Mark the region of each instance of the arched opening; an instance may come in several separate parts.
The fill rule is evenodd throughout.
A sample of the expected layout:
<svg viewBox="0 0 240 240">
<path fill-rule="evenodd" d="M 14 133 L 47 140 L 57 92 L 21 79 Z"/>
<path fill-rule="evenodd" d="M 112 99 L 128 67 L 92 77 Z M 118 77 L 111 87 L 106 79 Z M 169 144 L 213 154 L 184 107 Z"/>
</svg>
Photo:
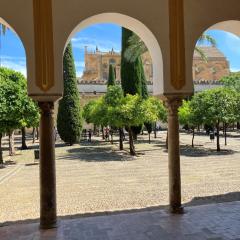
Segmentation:
<svg viewBox="0 0 240 240">
<path fill-rule="evenodd" d="M 37 182 L 38 180 L 38 168 L 37 164 L 30 166 L 34 161 L 33 149 L 38 149 L 38 140 L 33 143 L 32 132 L 32 127 L 36 127 L 35 124 L 38 126 L 39 114 L 37 105 L 28 97 L 27 82 L 27 59 L 24 43 L 14 29 L 4 20 L 0 18 L 1 30 L 0 63 L 0 83 L 1 87 L 0 100 L 0 107 L 1 111 L 0 122 L 0 128 L 1 148 L 0 153 L 2 157 L 0 164 L 0 191 L 2 197 L 0 201 L 2 208 L 0 216 L 0 222 L 5 222 L 38 217 L 38 208 L 31 207 L 38 202 L 39 187 Z M 33 211 L 29 211 L 25 204 L 29 204 Z M 25 198 L 27 194 L 31 194 L 32 198 Z M 27 181 L 31 179 L 31 184 Z"/>
<path fill-rule="evenodd" d="M 184 144 L 182 158 L 184 172 L 187 168 L 185 164 L 191 166 L 192 171 L 182 175 L 183 201 L 193 204 L 211 203 L 225 201 L 234 201 L 239 200 L 239 187 L 236 186 L 236 182 L 239 182 L 239 176 L 237 172 L 239 169 L 238 160 L 238 148 L 239 134 L 237 128 L 239 106 L 237 93 L 240 80 L 238 73 L 240 69 L 238 47 L 240 43 L 239 34 L 240 21 L 228 21 L 218 23 L 210 27 L 201 35 L 202 41 L 197 41 L 193 54 L 192 75 L 195 91 L 194 96 L 184 102 L 183 106 L 180 110 L 180 121 L 185 130 L 182 134 L 182 140 Z M 188 160 L 188 156 L 194 156 L 193 162 Z"/>
<path fill-rule="evenodd" d="M 160 149 L 154 148 L 155 144 L 161 144 L 165 146 L 166 131 L 157 140 L 153 139 L 150 145 L 148 142 L 148 135 L 146 129 L 143 137 L 139 133 L 139 140 L 138 153 L 143 145 L 147 147 L 139 155 L 143 162 L 129 161 L 133 159 L 128 152 L 118 151 L 118 138 L 114 135 L 114 144 L 111 144 L 109 140 L 102 140 L 102 130 L 99 125 L 97 127 L 101 134 L 93 137 L 92 143 L 87 142 L 86 138 L 80 145 L 63 147 L 67 150 L 65 155 L 57 157 L 57 164 L 63 164 L 70 170 L 65 173 L 58 171 L 58 203 L 60 215 L 74 214 L 88 212 L 97 212 L 128 209 L 142 208 L 155 205 L 167 204 L 167 156 L 165 153 L 163 161 L 159 162 L 157 153 L 150 157 L 149 153 Z M 90 18 L 79 24 L 69 36 L 67 43 L 72 39 L 73 48 L 77 38 L 82 40 L 85 36 L 80 37 L 76 34 L 87 29 L 96 24 L 100 27 L 104 28 L 106 23 L 110 23 L 116 25 L 121 30 L 122 26 L 134 31 L 146 45 L 149 51 L 144 57 L 145 70 L 149 75 L 149 82 L 153 83 L 153 95 L 154 93 L 154 88 L 162 89 L 163 83 L 163 70 L 161 50 L 153 34 L 143 25 L 131 18 L 118 14 L 101 14 Z M 85 56 L 89 54 L 89 61 L 84 61 L 85 70 L 83 72 L 87 77 L 78 80 L 79 87 L 88 85 L 92 94 L 91 98 L 99 98 L 99 95 L 106 93 L 107 86 L 106 82 L 110 63 L 115 64 L 116 78 L 120 74 L 121 50 L 110 45 L 106 47 L 101 47 L 95 40 L 93 46 L 89 48 L 88 44 L 82 45 L 81 51 Z M 159 190 L 159 176 L 155 177 L 157 173 L 151 173 L 154 169 L 154 165 L 148 164 L 150 158 L 157 164 L 162 165 L 165 184 Z M 66 194 L 72 197 L 72 205 L 63 200 L 62 194 Z M 94 67 L 93 61 L 101 59 L 101 63 L 99 67 Z M 62 189 L 66 188 L 67 184 L 72 185 L 72 189 L 66 189 L 63 193 Z M 132 192 L 136 193 L 136 200 L 132 201 Z M 153 176 L 150 181 L 147 177 L 146 172 Z M 85 167 L 85 174 L 81 176 L 82 167 Z M 86 84 L 90 75 L 92 84 Z M 84 94 L 88 94 L 86 89 L 85 93 L 80 91 L 80 98 Z M 69 184 L 75 179 L 79 184 L 75 185 L 75 183 Z M 127 140 L 123 149 L 128 149 Z M 104 132 L 105 136 L 108 130 L 106 125 Z M 146 181 L 143 188 L 141 182 Z M 161 149 L 159 154 L 163 153 L 164 149 Z M 71 177 L 71 173 L 74 168 L 75 170 Z M 91 126 L 86 126 L 87 131 Z M 145 180 L 140 180 L 142 175 Z M 121 36 L 119 36 L 118 42 L 120 42 Z M 92 88 L 97 85 L 97 89 Z M 156 172 L 159 167 L 155 167 Z M 126 183 L 130 183 L 127 188 Z M 84 188 L 88 185 L 88 190 Z M 74 65 L 83 65 L 78 63 Z M 126 139 L 128 138 L 126 130 Z M 57 154 L 58 156 L 58 149 L 56 149 Z M 116 131 L 118 135 L 118 127 Z M 94 125 L 92 129 L 94 132 Z M 147 156 L 143 157 L 145 153 Z"/>
<path fill-rule="evenodd" d="M 153 90 L 154 94 L 159 95 L 163 93 L 163 61 L 161 49 L 157 40 L 151 31 L 142 23 L 138 20 L 123 14 L 115 13 L 103 13 L 88 18 L 78 24 L 69 35 L 68 39 L 66 40 L 65 49 L 67 44 L 70 40 L 76 33 L 89 26 L 94 24 L 101 23 L 112 23 L 127 28 L 135 33 L 140 37 L 147 47 L 151 56 L 153 64 L 152 68 L 153 74 Z"/>
</svg>

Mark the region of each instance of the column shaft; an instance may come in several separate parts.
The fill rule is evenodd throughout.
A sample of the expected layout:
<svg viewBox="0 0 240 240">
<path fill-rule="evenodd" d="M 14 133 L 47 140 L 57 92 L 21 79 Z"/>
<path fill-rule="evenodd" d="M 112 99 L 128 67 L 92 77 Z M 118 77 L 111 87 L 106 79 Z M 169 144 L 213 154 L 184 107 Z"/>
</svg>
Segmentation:
<svg viewBox="0 0 240 240">
<path fill-rule="evenodd" d="M 40 102 L 39 106 L 41 110 L 40 131 L 40 228 L 45 229 L 56 227 L 57 220 L 56 213 L 56 183 L 55 160 L 55 152 L 54 129 L 54 121 L 53 116 L 54 102 Z"/>
<path fill-rule="evenodd" d="M 181 205 L 181 181 L 180 164 L 180 160 L 179 137 L 179 128 L 178 113 L 178 109 L 181 104 L 181 99 L 179 98 L 171 98 L 167 100 L 168 114 L 168 164 L 169 170 L 169 193 L 170 211 L 173 213 L 182 213 L 183 209 Z"/>
</svg>

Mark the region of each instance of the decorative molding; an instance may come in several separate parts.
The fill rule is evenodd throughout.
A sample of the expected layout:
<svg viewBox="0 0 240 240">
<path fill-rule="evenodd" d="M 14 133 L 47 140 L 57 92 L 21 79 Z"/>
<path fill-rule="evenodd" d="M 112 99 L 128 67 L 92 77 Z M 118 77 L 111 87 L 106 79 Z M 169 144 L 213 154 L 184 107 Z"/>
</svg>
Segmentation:
<svg viewBox="0 0 240 240">
<path fill-rule="evenodd" d="M 169 18 L 170 40 L 170 68 L 171 80 L 171 84 L 176 90 L 180 90 L 185 84 L 186 83 L 185 74 L 185 50 L 184 27 L 184 1 L 182 0 L 169 0 Z"/>
<path fill-rule="evenodd" d="M 54 62 L 53 39 L 53 34 L 52 11 L 52 0 L 33 0 L 33 14 L 34 20 L 35 54 L 36 78 L 36 84 L 42 91 L 47 92 L 50 88 L 54 86 Z"/>
</svg>

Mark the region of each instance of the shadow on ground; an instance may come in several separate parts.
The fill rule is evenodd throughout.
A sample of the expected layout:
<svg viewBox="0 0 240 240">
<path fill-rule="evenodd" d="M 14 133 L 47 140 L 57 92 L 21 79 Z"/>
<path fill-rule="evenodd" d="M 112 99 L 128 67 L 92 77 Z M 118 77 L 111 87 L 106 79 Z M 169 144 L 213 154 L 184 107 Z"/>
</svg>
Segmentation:
<svg viewBox="0 0 240 240">
<path fill-rule="evenodd" d="M 181 145 L 180 148 L 180 153 L 182 156 L 197 157 L 212 156 L 216 156 L 231 155 L 236 153 L 238 152 L 230 149 L 224 149 L 219 152 L 213 149 L 205 148 L 200 146 L 196 146 L 193 148 L 192 146 L 188 145 Z"/>
<path fill-rule="evenodd" d="M 57 157 L 57 160 L 76 160 L 90 162 L 102 162 L 121 161 L 130 161 L 134 159 L 134 158 L 124 151 L 117 151 L 112 149 L 111 147 L 99 146 L 99 144 L 93 145 L 95 144 L 85 144 L 85 146 L 81 143 L 82 147 L 76 148 L 66 150 L 67 154 L 63 155 L 64 156 Z"/>
<path fill-rule="evenodd" d="M 218 203 L 231 202 L 236 201 L 240 201 L 240 192 L 232 192 L 230 193 L 217 195 L 211 196 L 199 197 L 195 197 L 189 202 L 183 205 L 186 206 L 194 206 L 210 204 Z"/>
<path fill-rule="evenodd" d="M 71 215 L 58 216 L 58 219 L 72 219 L 90 217 L 103 216 L 110 215 L 125 214 L 141 212 L 159 210 L 164 210 L 168 211 L 169 207 L 168 205 L 158 205 L 160 206 L 155 206 L 137 209 L 130 209 L 111 211 L 98 212 L 90 213 L 75 214 Z M 240 192 L 230 192 L 230 193 L 212 196 L 201 197 L 197 197 L 193 198 L 190 202 L 183 204 L 184 208 L 195 206 L 206 205 L 210 204 L 223 203 L 229 202 L 240 201 Z M 10 221 L 2 223 L 0 223 L 0 227 L 17 224 L 24 224 L 40 222 L 39 221 L 38 217 L 37 219 L 30 219 L 15 221 Z M 187 209 L 185 209 L 186 211 L 186 215 L 187 213 Z"/>
</svg>

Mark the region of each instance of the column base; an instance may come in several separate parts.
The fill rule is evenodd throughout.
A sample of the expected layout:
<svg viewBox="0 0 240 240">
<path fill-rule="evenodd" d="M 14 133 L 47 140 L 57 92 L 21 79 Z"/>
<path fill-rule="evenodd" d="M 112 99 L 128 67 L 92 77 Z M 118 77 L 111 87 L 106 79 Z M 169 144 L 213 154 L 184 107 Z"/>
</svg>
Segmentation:
<svg viewBox="0 0 240 240">
<path fill-rule="evenodd" d="M 175 214 L 184 214 L 185 213 L 184 208 L 183 206 L 170 206 L 169 209 L 170 213 Z"/>
<path fill-rule="evenodd" d="M 44 230 L 56 228 L 58 227 L 58 221 L 51 223 L 40 223 L 40 224 L 39 228 L 42 230 Z"/>
</svg>

